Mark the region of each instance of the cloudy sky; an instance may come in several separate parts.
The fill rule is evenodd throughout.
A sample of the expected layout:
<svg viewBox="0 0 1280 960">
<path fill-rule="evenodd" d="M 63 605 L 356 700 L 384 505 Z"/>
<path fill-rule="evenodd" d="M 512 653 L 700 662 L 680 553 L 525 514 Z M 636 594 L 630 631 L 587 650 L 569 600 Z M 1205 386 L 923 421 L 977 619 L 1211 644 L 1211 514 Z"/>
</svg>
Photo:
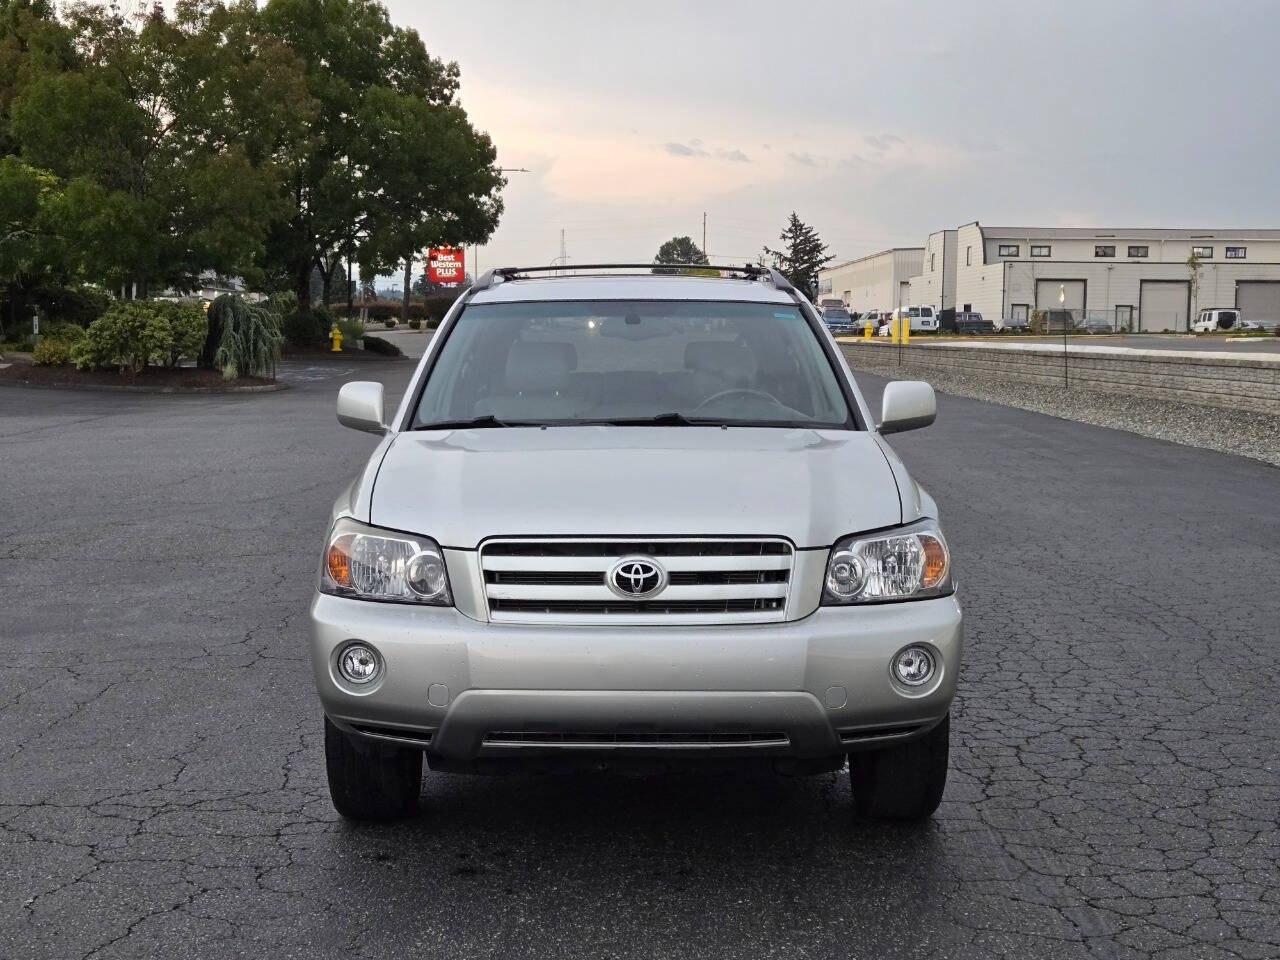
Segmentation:
<svg viewBox="0 0 1280 960">
<path fill-rule="evenodd" d="M 1280 2 L 1134 2 L 1130 0 L 865 2 L 486 2 L 450 4 L 389 0 L 393 20 L 419 29 L 432 53 L 461 65 L 463 105 L 497 145 L 500 164 L 533 171 L 510 174 L 503 223 L 479 256 L 481 269 L 501 263 L 546 263 L 558 254 L 562 228 L 570 260 L 651 259 L 661 241 L 678 234 L 700 238 L 706 211 L 708 252 L 719 262 L 741 261 L 773 242 L 790 210 L 815 226 L 841 260 L 897 245 L 920 245 L 929 231 L 976 220 L 992 225 L 1280 227 L 1280 74 L 1273 48 L 1280 31 Z"/>
</svg>

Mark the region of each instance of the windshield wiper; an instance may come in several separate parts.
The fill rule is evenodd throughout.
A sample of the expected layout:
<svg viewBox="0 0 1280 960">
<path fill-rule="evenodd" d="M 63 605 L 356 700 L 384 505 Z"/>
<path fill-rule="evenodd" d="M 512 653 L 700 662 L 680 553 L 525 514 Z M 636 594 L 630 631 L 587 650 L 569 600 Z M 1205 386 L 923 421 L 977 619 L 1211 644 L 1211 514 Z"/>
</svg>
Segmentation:
<svg viewBox="0 0 1280 960">
<path fill-rule="evenodd" d="M 491 414 L 467 420 L 458 420 L 421 424 L 415 426 L 413 430 L 436 430 L 482 428 L 493 428 L 536 425 L 527 423 L 513 423 L 500 420 Z"/>
<path fill-rule="evenodd" d="M 602 424 L 622 426 L 726 426 L 725 421 L 715 418 L 692 418 L 678 412 L 668 412 L 649 417 L 623 418 L 613 418 L 594 421 Z"/>
</svg>

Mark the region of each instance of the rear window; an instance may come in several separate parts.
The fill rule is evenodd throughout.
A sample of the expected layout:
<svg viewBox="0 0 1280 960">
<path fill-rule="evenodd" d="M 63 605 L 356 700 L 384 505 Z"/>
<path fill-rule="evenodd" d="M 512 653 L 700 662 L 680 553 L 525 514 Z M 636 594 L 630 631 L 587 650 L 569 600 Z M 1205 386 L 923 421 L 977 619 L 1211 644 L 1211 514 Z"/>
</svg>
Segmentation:
<svg viewBox="0 0 1280 960">
<path fill-rule="evenodd" d="M 924 317 L 933 317 L 933 312 L 931 307 L 921 307 L 919 316 Z"/>
<path fill-rule="evenodd" d="M 467 306 L 450 329 L 417 405 L 413 423 L 417 429 L 494 417 L 498 425 L 638 424 L 660 417 L 663 422 L 845 428 L 856 426 L 833 367 L 812 328 L 795 307 L 775 304 L 660 300 L 526 302 Z"/>
<path fill-rule="evenodd" d="M 852 319 L 848 309 L 828 307 L 823 310 L 823 319 L 829 321 L 848 322 Z"/>
</svg>

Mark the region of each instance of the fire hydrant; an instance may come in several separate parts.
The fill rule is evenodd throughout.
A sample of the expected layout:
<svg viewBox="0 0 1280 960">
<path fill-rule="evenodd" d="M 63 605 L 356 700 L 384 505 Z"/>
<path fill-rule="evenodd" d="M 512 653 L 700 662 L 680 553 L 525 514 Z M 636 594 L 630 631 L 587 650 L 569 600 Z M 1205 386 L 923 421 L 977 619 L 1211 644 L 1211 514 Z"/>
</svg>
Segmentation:
<svg viewBox="0 0 1280 960">
<path fill-rule="evenodd" d="M 872 328 L 872 323 L 870 319 L 866 319 L 864 325 L 864 339 L 870 340 L 873 335 Z"/>
<path fill-rule="evenodd" d="M 336 323 L 331 330 L 332 348 L 332 352 L 340 352 L 343 336 Z"/>
</svg>

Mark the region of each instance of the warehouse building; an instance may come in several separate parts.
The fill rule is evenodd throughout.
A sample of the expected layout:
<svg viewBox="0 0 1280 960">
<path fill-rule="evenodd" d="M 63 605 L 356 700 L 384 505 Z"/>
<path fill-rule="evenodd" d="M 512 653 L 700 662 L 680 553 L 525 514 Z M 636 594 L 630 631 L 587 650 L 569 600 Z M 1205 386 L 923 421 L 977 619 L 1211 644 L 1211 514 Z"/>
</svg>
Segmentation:
<svg viewBox="0 0 1280 960">
<path fill-rule="evenodd" d="M 1057 308 L 1060 294 L 1076 316 L 1103 321 L 1117 329 L 1140 331 L 1186 331 L 1199 308 L 1238 307 L 1244 317 L 1272 326 L 1280 322 L 1280 230 L 1024 228 L 984 227 L 976 222 L 957 228 L 956 308 L 974 310 L 988 316 L 1025 317 L 1035 310 Z M 1194 253 L 1197 264 L 1195 282 L 1188 262 Z"/>
<path fill-rule="evenodd" d="M 826 270 L 820 275 L 819 286 L 857 308 L 889 309 L 907 303 L 978 312 L 987 317 L 1029 318 L 1033 311 L 1059 308 L 1059 294 L 1076 317 L 1105 323 L 1115 329 L 1137 331 L 1186 331 L 1198 310 L 1213 307 L 1237 307 L 1245 318 L 1272 327 L 1280 324 L 1280 230 L 1248 229 L 1144 229 L 987 227 L 976 222 L 930 234 L 925 247 L 882 252 Z M 903 276 L 896 266 L 918 264 L 916 272 Z M 1197 264 L 1195 283 L 1188 261 L 1194 253 Z"/>
<path fill-rule="evenodd" d="M 818 297 L 835 297 L 840 299 L 853 311 L 860 314 L 870 311 L 888 311 L 908 303 L 910 278 L 921 273 L 925 248 L 894 248 L 829 267 L 819 273 Z"/>
</svg>

